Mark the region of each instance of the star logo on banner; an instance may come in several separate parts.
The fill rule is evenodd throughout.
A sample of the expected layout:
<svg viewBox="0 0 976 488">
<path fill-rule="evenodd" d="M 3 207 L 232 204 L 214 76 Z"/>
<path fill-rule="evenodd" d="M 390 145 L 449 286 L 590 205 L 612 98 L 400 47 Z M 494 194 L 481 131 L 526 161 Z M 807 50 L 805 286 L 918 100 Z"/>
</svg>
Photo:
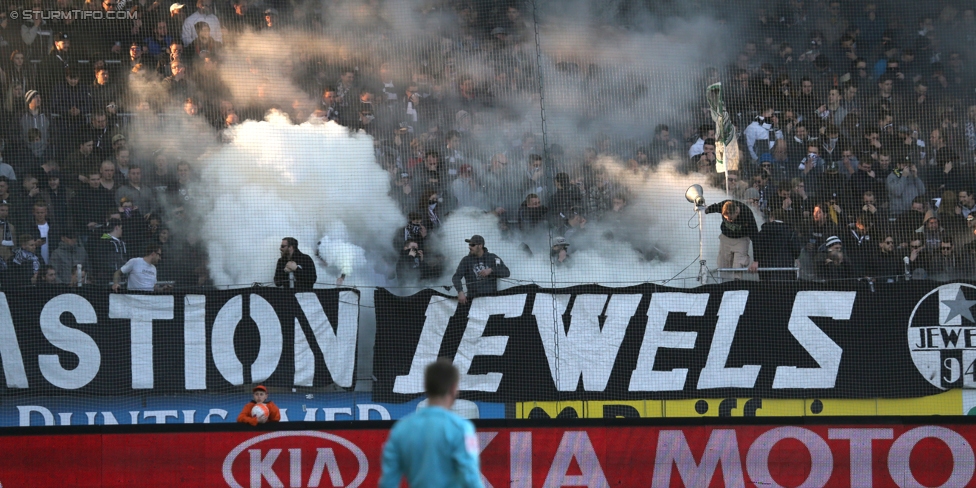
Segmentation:
<svg viewBox="0 0 976 488">
<path fill-rule="evenodd" d="M 974 305 L 976 305 L 976 300 L 967 300 L 963 293 L 962 289 L 959 289 L 955 299 L 951 300 L 944 300 L 940 302 L 950 308 L 949 313 L 946 318 L 946 322 L 947 322 L 957 316 L 960 316 L 965 318 L 972 322 L 976 323 L 970 309 Z"/>
</svg>

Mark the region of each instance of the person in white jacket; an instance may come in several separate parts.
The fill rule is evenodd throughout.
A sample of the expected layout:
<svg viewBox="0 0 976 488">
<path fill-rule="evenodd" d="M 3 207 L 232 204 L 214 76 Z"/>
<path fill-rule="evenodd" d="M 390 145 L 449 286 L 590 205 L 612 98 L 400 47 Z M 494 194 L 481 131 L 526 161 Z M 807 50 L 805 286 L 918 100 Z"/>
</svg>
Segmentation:
<svg viewBox="0 0 976 488">
<path fill-rule="evenodd" d="M 770 107 L 765 109 L 748 125 L 744 131 L 749 152 L 753 162 L 758 161 L 761 154 L 768 151 L 776 140 L 784 138 L 782 132 L 776 125 L 778 125 L 778 119 L 774 113 L 774 109 Z"/>
</svg>

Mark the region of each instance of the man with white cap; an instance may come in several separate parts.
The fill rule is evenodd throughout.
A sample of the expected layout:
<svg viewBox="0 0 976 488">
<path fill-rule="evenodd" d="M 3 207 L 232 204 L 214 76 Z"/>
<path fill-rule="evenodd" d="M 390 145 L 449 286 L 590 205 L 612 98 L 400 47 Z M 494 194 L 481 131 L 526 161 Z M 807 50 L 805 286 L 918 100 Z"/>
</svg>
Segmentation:
<svg viewBox="0 0 976 488">
<path fill-rule="evenodd" d="M 497 279 L 509 277 L 510 271 L 501 259 L 496 255 L 487 251 L 484 238 L 479 235 L 475 235 L 465 241 L 469 246 L 469 254 L 462 259 L 452 279 L 452 283 L 458 292 L 458 300 L 462 305 L 468 302 L 468 293 L 472 299 L 477 296 L 497 291 Z M 467 295 L 463 290 L 461 282 L 463 278 L 467 286 Z"/>
</svg>

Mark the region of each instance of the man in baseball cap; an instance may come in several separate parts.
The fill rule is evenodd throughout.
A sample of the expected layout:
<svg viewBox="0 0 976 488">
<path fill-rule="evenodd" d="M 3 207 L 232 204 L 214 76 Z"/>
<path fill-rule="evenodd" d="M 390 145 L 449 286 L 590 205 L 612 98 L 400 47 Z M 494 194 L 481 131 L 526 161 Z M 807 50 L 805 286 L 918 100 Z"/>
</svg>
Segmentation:
<svg viewBox="0 0 976 488">
<path fill-rule="evenodd" d="M 474 235 L 469 239 L 465 240 L 469 247 L 469 254 L 462 259 L 455 273 L 452 278 L 452 282 L 457 290 L 459 303 L 464 304 L 468 303 L 468 294 L 472 299 L 476 296 L 497 291 L 497 279 L 509 277 L 511 272 L 498 256 L 488 252 L 485 246 L 485 239 L 479 235 Z M 467 295 L 463 290 L 461 282 L 463 278 L 467 286 Z"/>
</svg>

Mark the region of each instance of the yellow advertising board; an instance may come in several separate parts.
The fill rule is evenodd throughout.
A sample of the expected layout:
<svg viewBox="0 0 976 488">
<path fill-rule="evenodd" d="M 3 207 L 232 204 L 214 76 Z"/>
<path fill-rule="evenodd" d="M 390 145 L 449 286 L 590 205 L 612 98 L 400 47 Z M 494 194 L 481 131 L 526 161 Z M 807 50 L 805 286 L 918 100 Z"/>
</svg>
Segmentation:
<svg viewBox="0 0 976 488">
<path fill-rule="evenodd" d="M 734 398 L 667 400 L 585 401 L 551 402 L 527 402 L 515 403 L 516 418 L 678 418 L 701 417 L 793 417 L 830 416 L 891 416 L 966 415 L 969 409 L 964 409 L 963 390 L 955 389 L 940 394 L 924 397 L 900 399 L 780 399 Z M 973 410 L 976 415 L 976 406 L 969 405 Z"/>
</svg>

